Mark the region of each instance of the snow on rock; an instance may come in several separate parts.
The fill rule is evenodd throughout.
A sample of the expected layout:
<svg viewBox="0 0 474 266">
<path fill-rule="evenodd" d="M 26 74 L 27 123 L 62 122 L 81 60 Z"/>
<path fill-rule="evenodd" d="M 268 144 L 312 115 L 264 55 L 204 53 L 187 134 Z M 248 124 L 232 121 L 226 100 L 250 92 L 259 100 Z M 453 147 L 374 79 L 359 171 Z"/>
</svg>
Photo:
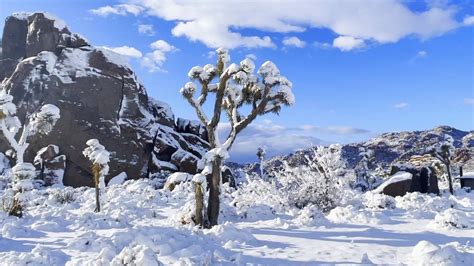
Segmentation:
<svg viewBox="0 0 474 266">
<path fill-rule="evenodd" d="M 118 185 L 124 183 L 127 178 L 127 174 L 125 172 L 121 172 L 121 173 L 111 178 L 107 184 L 107 186 Z"/>
<path fill-rule="evenodd" d="M 395 183 L 401 182 L 407 180 L 411 180 L 413 175 L 410 173 L 402 171 L 400 171 L 393 175 L 386 181 L 374 190 L 374 193 L 382 193 L 383 190 L 388 186 Z"/>
<path fill-rule="evenodd" d="M 189 181 L 193 179 L 193 175 L 192 175 L 188 173 L 181 172 L 177 172 L 172 174 L 167 178 L 166 184 L 165 182 L 164 188 L 169 190 L 173 190 L 176 185 L 180 183 Z"/>
</svg>

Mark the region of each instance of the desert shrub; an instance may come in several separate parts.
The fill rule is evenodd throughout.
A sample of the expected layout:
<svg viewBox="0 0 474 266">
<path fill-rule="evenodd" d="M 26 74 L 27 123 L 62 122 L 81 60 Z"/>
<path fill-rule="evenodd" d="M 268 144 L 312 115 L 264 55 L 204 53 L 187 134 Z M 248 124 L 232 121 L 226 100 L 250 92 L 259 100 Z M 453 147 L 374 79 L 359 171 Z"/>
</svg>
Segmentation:
<svg viewBox="0 0 474 266">
<path fill-rule="evenodd" d="M 66 204 L 74 202 L 76 198 L 74 191 L 70 190 L 63 190 L 55 193 L 53 197 L 54 197 L 55 201 L 61 204 Z"/>
<path fill-rule="evenodd" d="M 341 155 L 341 145 L 332 145 L 328 147 L 314 147 L 311 155 L 307 155 L 304 162 L 299 167 L 290 167 L 285 161 L 285 166 L 283 170 L 272 173 L 278 182 L 279 188 L 287 198 L 289 203 L 299 208 L 303 208 L 310 204 L 316 206 L 323 212 L 327 212 L 339 205 L 344 195 L 344 191 L 353 178 L 353 172 L 347 170 L 345 161 Z"/>
</svg>

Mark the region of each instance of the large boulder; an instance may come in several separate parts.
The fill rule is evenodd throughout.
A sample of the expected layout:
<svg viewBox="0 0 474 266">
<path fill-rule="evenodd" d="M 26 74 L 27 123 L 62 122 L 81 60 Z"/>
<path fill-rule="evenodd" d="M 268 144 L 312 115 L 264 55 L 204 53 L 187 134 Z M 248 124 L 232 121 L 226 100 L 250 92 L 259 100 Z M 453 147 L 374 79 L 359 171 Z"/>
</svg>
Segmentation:
<svg viewBox="0 0 474 266">
<path fill-rule="evenodd" d="M 402 196 L 409 192 L 410 192 L 412 184 L 412 174 L 407 172 L 398 172 L 390 177 L 390 178 L 379 186 L 373 193 L 380 193 L 394 197 L 398 196 Z"/>
<path fill-rule="evenodd" d="M 376 193 L 382 193 L 393 197 L 402 196 L 409 192 L 417 192 L 426 193 L 439 194 L 439 190 L 437 177 L 434 173 L 434 169 L 426 166 L 418 167 L 408 164 L 397 164 L 391 167 L 391 176 L 374 191 Z"/>
<path fill-rule="evenodd" d="M 41 149 L 40 149 L 34 159 L 34 163 L 39 173 L 39 179 L 46 185 L 63 184 L 64 174 L 66 167 L 66 156 L 59 153 L 59 147 L 55 145 L 49 145 Z"/>
<path fill-rule="evenodd" d="M 177 132 L 173 113 L 167 104 L 149 98 L 145 90 L 123 57 L 107 49 L 92 47 L 82 36 L 70 32 L 64 23 L 53 17 L 42 13 L 10 15 L 6 20 L 2 43 L 4 60 L 0 61 L 0 71 L 5 65 L 3 86 L 14 98 L 14 102 L 18 108 L 18 116 L 23 123 L 26 115 L 35 111 L 44 104 L 54 104 L 60 108 L 61 116 L 51 134 L 44 136 L 33 136 L 29 139 L 30 145 L 25 155 L 25 161 L 32 161 L 39 149 L 53 143 L 58 146 L 67 159 L 63 184 L 74 186 L 92 185 L 90 163 L 82 154 L 86 141 L 93 138 L 97 139 L 111 152 L 110 171 L 109 178 L 125 172 L 128 178 L 137 178 L 150 176 L 163 170 L 196 172 L 196 163 L 209 146 L 206 141 L 195 135 L 191 137 Z M 0 139 L 0 151 L 8 150 L 5 140 Z M 171 158 L 177 151 L 181 151 L 180 158 Z M 19 61 L 11 71 L 12 59 Z M 192 144 L 186 140 L 192 139 Z"/>
</svg>

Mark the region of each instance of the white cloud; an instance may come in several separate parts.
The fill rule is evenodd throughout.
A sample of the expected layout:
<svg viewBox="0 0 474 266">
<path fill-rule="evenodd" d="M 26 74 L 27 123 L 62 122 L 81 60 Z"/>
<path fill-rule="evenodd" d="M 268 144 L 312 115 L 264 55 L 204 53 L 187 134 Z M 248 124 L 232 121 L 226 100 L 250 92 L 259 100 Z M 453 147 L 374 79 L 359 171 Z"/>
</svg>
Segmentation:
<svg viewBox="0 0 474 266">
<path fill-rule="evenodd" d="M 178 49 L 170 44 L 163 40 L 158 40 L 150 44 L 150 48 L 152 49 L 152 52 L 148 53 L 142 58 L 141 63 L 142 66 L 148 68 L 150 72 L 163 72 L 162 66 L 166 59 L 166 55 L 171 52 L 177 51 Z"/>
<path fill-rule="evenodd" d="M 418 51 L 414 57 L 410 60 L 412 62 L 417 61 L 415 60 L 426 58 L 428 56 L 428 52 L 427 52 L 423 50 L 419 51 Z"/>
<path fill-rule="evenodd" d="M 466 16 L 463 21 L 463 24 L 468 26 L 470 25 L 474 25 L 474 16 Z"/>
<path fill-rule="evenodd" d="M 333 40 L 333 47 L 337 48 L 344 52 L 350 51 L 354 49 L 358 49 L 362 48 L 366 45 L 365 44 L 364 40 L 355 38 L 350 36 L 339 36 Z"/>
<path fill-rule="evenodd" d="M 313 43 L 314 46 L 320 49 L 331 49 L 332 47 L 332 45 L 328 43 L 324 42 L 317 42 L 317 41 Z"/>
<path fill-rule="evenodd" d="M 309 147 L 313 145 L 322 145 L 330 143 L 321 139 L 316 136 L 329 135 L 350 136 L 371 133 L 367 130 L 359 129 L 350 127 L 340 126 L 328 127 L 324 128 L 311 125 L 304 125 L 290 128 L 275 123 L 270 120 L 265 120 L 258 122 L 251 124 L 238 135 L 234 144 L 231 150 L 233 160 L 254 160 L 257 147 L 265 147 L 267 151 L 268 156 L 272 156 L 280 154 L 286 154 L 302 148 Z M 222 141 L 226 138 L 230 128 L 230 123 L 220 123 L 218 129 L 219 136 Z"/>
<path fill-rule="evenodd" d="M 429 54 L 426 52 L 426 51 L 422 50 L 423 51 L 419 51 L 416 56 L 418 57 L 422 57 L 420 58 L 425 57 Z"/>
<path fill-rule="evenodd" d="M 122 15 L 122 16 L 130 14 L 137 16 L 138 15 L 145 10 L 145 8 L 141 6 L 133 4 L 118 4 L 120 5 L 109 6 L 105 6 L 95 9 L 91 9 L 90 11 L 94 14 L 100 16 L 105 17 L 109 15 Z"/>
<path fill-rule="evenodd" d="M 119 47 L 102 47 L 124 56 L 131 58 L 140 58 L 143 56 L 141 52 L 137 49 L 133 47 L 125 46 L 123 46 Z"/>
<path fill-rule="evenodd" d="M 464 101 L 465 104 L 470 105 L 474 105 L 474 98 L 465 98 Z"/>
<path fill-rule="evenodd" d="M 298 38 L 299 37 L 287 37 L 282 40 L 283 45 L 293 47 L 301 48 L 305 47 L 306 43 Z"/>
<path fill-rule="evenodd" d="M 409 104 L 405 102 L 401 102 L 396 104 L 395 103 L 394 108 L 399 109 L 403 109 L 408 107 L 409 105 Z"/>
<path fill-rule="evenodd" d="M 142 24 L 138 25 L 138 32 L 141 34 L 149 36 L 153 36 L 155 35 L 155 31 L 153 25 L 151 24 Z"/>
<path fill-rule="evenodd" d="M 171 32 L 175 36 L 182 36 L 194 41 L 198 41 L 212 48 L 223 47 L 229 48 L 244 47 L 274 47 L 275 45 L 269 36 L 265 36 L 265 32 L 275 32 L 284 33 L 304 31 L 310 28 L 325 28 L 331 30 L 339 36 L 350 36 L 356 40 L 383 43 L 394 43 L 407 36 L 414 36 L 423 39 L 441 35 L 462 25 L 455 17 L 457 10 L 455 5 L 447 6 L 432 5 L 420 10 L 411 10 L 405 1 L 393 0 L 378 1 L 374 0 L 351 0 L 315 1 L 311 0 L 285 1 L 274 2 L 265 0 L 246 1 L 232 0 L 227 1 L 209 0 L 205 4 L 195 1 L 188 1 L 170 0 L 166 1 L 152 0 L 125 0 L 132 4 L 133 8 L 122 5 L 108 6 L 92 10 L 97 15 L 117 14 L 122 15 L 144 13 L 148 16 L 155 16 L 159 18 L 177 23 Z M 257 29 L 262 34 L 240 34 L 239 29 Z M 136 6 L 144 7 L 143 11 Z"/>
</svg>

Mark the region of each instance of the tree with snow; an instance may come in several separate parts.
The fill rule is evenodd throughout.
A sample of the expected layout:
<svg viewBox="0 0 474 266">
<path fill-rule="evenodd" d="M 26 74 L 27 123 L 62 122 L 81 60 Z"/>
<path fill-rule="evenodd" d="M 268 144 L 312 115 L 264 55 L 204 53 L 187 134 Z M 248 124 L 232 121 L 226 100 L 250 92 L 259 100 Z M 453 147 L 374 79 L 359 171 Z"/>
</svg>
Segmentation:
<svg viewBox="0 0 474 266">
<path fill-rule="evenodd" d="M 83 155 L 89 159 L 92 163 L 92 171 L 94 180 L 96 195 L 96 207 L 95 212 L 100 212 L 100 195 L 105 189 L 105 176 L 108 174 L 109 168 L 108 164 L 110 160 L 110 154 L 100 142 L 96 139 L 91 139 L 86 142 L 87 146 L 83 151 Z"/>
<path fill-rule="evenodd" d="M 262 147 L 258 147 L 256 155 L 260 162 L 259 166 L 260 170 L 260 175 L 263 180 L 264 178 L 264 161 L 266 152 L 264 148 Z"/>
<path fill-rule="evenodd" d="M 360 189 L 364 192 L 372 189 L 372 185 L 374 178 L 370 172 L 370 169 L 373 163 L 374 157 L 373 150 L 367 149 L 363 147 L 359 147 L 359 155 L 361 159 L 358 163 L 355 168 L 357 179 L 355 187 Z"/>
<path fill-rule="evenodd" d="M 431 147 L 430 146 L 429 152 L 432 156 L 436 158 L 444 164 L 446 168 L 447 178 L 448 180 L 449 190 L 451 194 L 454 194 L 452 177 L 451 172 L 451 162 L 453 158 L 455 149 L 454 144 L 453 146 L 454 141 L 451 135 L 445 134 L 444 138 L 445 140 L 440 142 L 440 143 Z"/>
<path fill-rule="evenodd" d="M 343 196 L 344 190 L 353 177 L 353 172 L 347 171 L 346 162 L 342 156 L 342 147 L 336 143 L 327 147 L 320 146 L 311 148 L 311 154 L 305 155 L 305 164 L 299 167 L 290 167 L 285 161 L 285 167 L 283 171 L 273 173 L 279 182 L 281 186 L 280 190 L 284 192 L 288 197 L 289 202 L 299 208 L 303 208 L 309 205 L 317 206 L 320 210 L 326 212 L 332 209 L 338 205 Z"/>
<path fill-rule="evenodd" d="M 60 109 L 54 105 L 50 104 L 43 105 L 38 112 L 27 114 L 24 125 L 22 125 L 16 114 L 16 107 L 13 103 L 13 96 L 2 91 L 0 94 L 0 125 L 2 133 L 15 153 L 16 163 L 12 168 L 12 172 L 15 179 L 15 190 L 20 191 L 32 189 L 32 180 L 36 175 L 34 166 L 30 163 L 24 161 L 24 154 L 29 145 L 28 140 L 29 137 L 37 134 L 44 135 L 49 134 L 60 117 Z M 23 129 L 18 139 L 17 137 L 20 129 Z"/>
<path fill-rule="evenodd" d="M 216 51 L 218 59 L 216 65 L 208 64 L 203 67 L 195 66 L 189 71 L 188 76 L 191 80 L 179 91 L 194 109 L 200 121 L 207 128 L 210 147 L 210 151 L 204 156 L 203 161 L 205 166 L 202 174 L 211 175 L 209 187 L 210 187 L 207 214 L 210 226 L 218 224 L 220 187 L 221 179 L 221 167 L 224 160 L 228 158 L 228 152 L 231 148 L 238 134 L 259 116 L 269 113 L 278 113 L 283 105 L 292 105 L 294 101 L 294 96 L 292 92 L 292 84 L 288 79 L 281 75 L 274 63 L 267 60 L 254 75 L 255 64 L 251 59 L 247 58 L 237 64 L 228 64 L 230 57 L 227 50 L 221 48 Z M 217 134 L 217 128 L 223 112 L 227 115 L 231 125 L 231 129 L 225 141 L 221 143 Z M 214 93 L 212 118 L 204 112 L 203 107 L 210 93 Z M 250 107 L 250 111 L 246 114 L 243 113 L 244 106 Z M 201 85 L 199 94 L 196 98 L 197 85 Z"/>
</svg>

